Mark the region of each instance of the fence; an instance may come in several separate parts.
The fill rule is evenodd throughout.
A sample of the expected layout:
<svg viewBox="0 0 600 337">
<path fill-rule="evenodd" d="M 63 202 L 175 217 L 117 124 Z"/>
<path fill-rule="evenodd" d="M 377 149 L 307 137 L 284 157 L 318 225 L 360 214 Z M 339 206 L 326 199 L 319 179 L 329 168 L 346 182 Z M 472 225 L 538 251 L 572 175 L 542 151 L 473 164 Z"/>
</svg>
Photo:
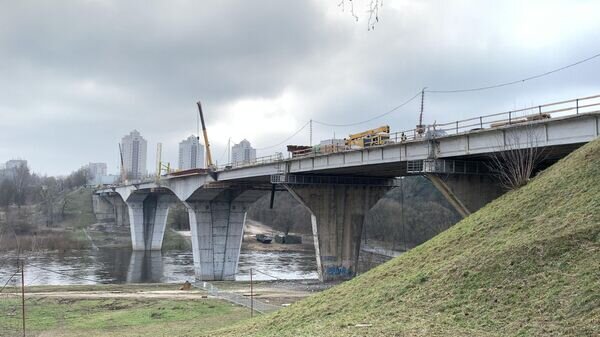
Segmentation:
<svg viewBox="0 0 600 337">
<path fill-rule="evenodd" d="M 203 281 L 201 282 L 196 282 L 195 286 L 206 291 L 210 295 L 223 300 L 252 309 L 254 311 L 261 313 L 267 313 L 275 311 L 281 309 L 281 307 L 262 302 L 252 298 L 231 292 L 221 290 L 216 287 L 212 284 L 208 282 Z"/>
</svg>

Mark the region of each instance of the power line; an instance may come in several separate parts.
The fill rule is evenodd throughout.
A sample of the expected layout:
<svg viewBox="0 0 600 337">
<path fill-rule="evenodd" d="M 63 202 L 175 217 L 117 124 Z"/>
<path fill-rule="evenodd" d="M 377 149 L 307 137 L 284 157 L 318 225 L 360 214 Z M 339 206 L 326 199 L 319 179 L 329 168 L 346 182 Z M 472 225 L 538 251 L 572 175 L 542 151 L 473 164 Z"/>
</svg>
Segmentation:
<svg viewBox="0 0 600 337">
<path fill-rule="evenodd" d="M 370 122 L 374 120 L 382 117 L 392 113 L 393 112 L 406 105 L 412 101 L 420 95 L 421 95 L 421 91 L 419 91 L 413 96 L 409 99 L 401 104 L 383 113 L 366 120 L 358 122 L 346 124 L 335 124 L 322 122 L 315 120 L 312 121 L 315 123 L 320 124 L 325 126 L 334 127 L 343 127 L 354 126 Z"/>
<path fill-rule="evenodd" d="M 12 275 L 11 275 L 9 279 L 8 279 L 4 285 L 0 290 L 0 293 L 5 289 L 8 284 L 16 274 L 20 272 L 20 270 L 18 270 Z"/>
<path fill-rule="evenodd" d="M 553 74 L 589 61 L 594 59 L 600 57 L 600 53 L 598 53 L 589 57 L 567 65 L 556 69 L 532 76 L 523 79 L 507 82 L 481 87 L 462 89 L 438 90 L 424 90 L 418 92 L 408 100 L 393 108 L 383 113 L 362 121 L 346 124 L 336 124 L 323 122 L 316 120 L 312 120 L 312 122 L 325 126 L 332 127 L 345 127 L 354 126 L 367 123 L 390 114 L 395 111 L 411 102 L 412 101 L 424 92 L 431 93 L 456 93 L 480 91 L 498 88 L 512 85 L 536 79 Z M 302 126 L 302 127 L 289 137 L 279 143 L 274 145 L 255 149 L 258 150 L 264 150 L 277 147 L 285 143 L 303 130 L 308 125 L 312 123 L 309 121 Z"/>
<path fill-rule="evenodd" d="M 269 146 L 261 148 L 257 148 L 256 150 L 264 150 L 274 148 L 280 146 L 284 144 L 301 132 L 304 128 L 310 124 L 310 120 L 309 122 L 306 122 L 303 126 L 290 136 L 282 141 L 274 145 Z"/>
<path fill-rule="evenodd" d="M 101 281 L 95 280 L 77 276 L 71 275 L 70 275 L 56 271 L 38 266 L 30 264 L 27 265 L 42 270 L 60 275 L 72 278 L 86 281 L 96 283 L 104 283 Z"/>
<path fill-rule="evenodd" d="M 462 89 L 440 90 L 428 90 L 425 92 L 434 93 L 457 93 L 479 91 L 498 88 L 512 85 L 536 79 L 570 68 L 586 62 L 596 58 L 600 57 L 600 53 L 594 55 L 584 59 L 556 69 L 540 74 L 528 77 L 523 79 L 492 85 L 481 87 Z"/>
</svg>

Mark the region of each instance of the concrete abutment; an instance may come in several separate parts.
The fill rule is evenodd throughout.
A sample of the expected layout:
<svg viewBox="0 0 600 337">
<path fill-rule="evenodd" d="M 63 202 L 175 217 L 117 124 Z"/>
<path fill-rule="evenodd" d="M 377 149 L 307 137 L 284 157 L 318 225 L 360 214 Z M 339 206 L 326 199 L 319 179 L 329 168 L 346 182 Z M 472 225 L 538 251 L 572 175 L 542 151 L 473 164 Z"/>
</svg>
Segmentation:
<svg viewBox="0 0 600 337">
<path fill-rule="evenodd" d="M 476 211 L 506 192 L 497 179 L 490 175 L 479 175 L 441 174 L 429 173 L 425 175 L 442 194 L 445 198 L 463 218 Z"/>
</svg>

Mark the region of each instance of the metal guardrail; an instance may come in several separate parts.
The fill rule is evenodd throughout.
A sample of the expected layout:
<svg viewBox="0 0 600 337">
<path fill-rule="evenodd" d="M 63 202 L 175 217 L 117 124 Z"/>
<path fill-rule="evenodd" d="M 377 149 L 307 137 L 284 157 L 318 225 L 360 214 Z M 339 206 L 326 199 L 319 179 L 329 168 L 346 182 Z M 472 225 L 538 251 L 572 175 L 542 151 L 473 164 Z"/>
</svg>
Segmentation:
<svg viewBox="0 0 600 337">
<path fill-rule="evenodd" d="M 276 154 L 266 156 L 258 157 L 254 159 L 248 161 L 244 161 L 218 165 L 218 170 L 225 170 L 239 168 L 248 166 L 252 166 L 276 162 L 284 160 L 284 155 L 280 152 L 274 153 Z"/>
<path fill-rule="evenodd" d="M 223 300 L 252 309 L 260 313 L 267 313 L 271 312 L 276 311 L 282 308 L 282 307 L 270 304 L 269 304 L 234 293 L 220 290 L 212 284 L 208 282 L 203 281 L 201 282 L 196 282 L 195 286 L 206 291 L 210 295 Z"/>
<path fill-rule="evenodd" d="M 477 131 L 548 119 L 554 117 L 600 112 L 600 95 L 595 95 L 524 108 L 475 117 L 446 123 L 427 125 L 421 133 L 415 128 L 389 134 L 389 142 L 385 146 L 393 144 L 426 140 Z M 224 170 L 235 168 L 273 163 L 296 158 L 307 158 L 334 153 L 346 152 L 356 150 L 347 146 L 338 148 L 334 151 L 324 153 L 318 152 L 313 149 L 308 149 L 300 155 L 284 159 L 282 152 L 274 155 L 261 157 L 249 162 L 222 165 L 218 166 Z"/>
</svg>

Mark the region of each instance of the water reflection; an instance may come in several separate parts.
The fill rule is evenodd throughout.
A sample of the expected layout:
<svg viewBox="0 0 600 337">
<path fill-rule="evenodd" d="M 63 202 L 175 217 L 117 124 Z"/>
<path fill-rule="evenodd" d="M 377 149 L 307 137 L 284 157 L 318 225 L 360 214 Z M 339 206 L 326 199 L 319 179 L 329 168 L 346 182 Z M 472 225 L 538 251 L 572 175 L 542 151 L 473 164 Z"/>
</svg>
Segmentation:
<svg viewBox="0 0 600 337">
<path fill-rule="evenodd" d="M 22 258 L 26 260 L 25 277 L 26 285 L 57 285 L 111 283 L 179 283 L 194 279 L 193 255 L 190 251 L 148 252 L 133 252 L 127 249 L 109 248 L 92 251 L 46 252 L 26 255 Z M 318 277 L 314 252 L 291 252 L 241 251 L 236 280 L 248 280 L 250 268 L 254 269 L 254 280 L 288 279 L 313 279 Z M 13 252 L 0 254 L 0 282 L 5 283 L 16 270 L 18 256 Z"/>
<path fill-rule="evenodd" d="M 133 251 L 131 254 L 130 261 L 128 269 L 126 283 L 155 283 L 162 282 L 163 276 L 163 259 L 161 251 Z"/>
</svg>

